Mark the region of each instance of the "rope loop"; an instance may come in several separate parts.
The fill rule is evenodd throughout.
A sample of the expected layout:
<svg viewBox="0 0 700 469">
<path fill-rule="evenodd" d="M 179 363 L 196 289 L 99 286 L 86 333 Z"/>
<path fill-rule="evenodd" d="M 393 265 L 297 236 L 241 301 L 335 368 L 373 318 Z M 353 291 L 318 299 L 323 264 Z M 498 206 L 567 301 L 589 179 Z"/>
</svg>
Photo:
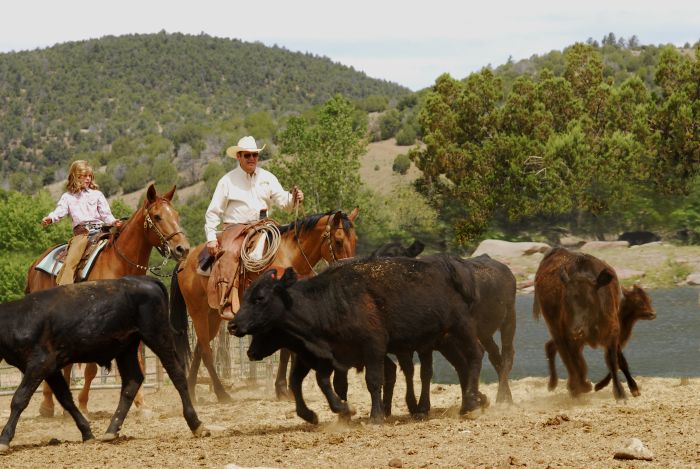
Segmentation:
<svg viewBox="0 0 700 469">
<path fill-rule="evenodd" d="M 276 254 L 281 243 L 281 235 L 276 222 L 269 220 L 256 225 L 249 230 L 244 239 L 240 256 L 242 265 L 246 271 L 253 272 L 260 272 L 269 266 Z M 268 245 L 260 259 L 255 259 L 251 257 L 256 246 L 252 246 L 249 250 L 248 247 L 249 241 L 259 233 L 266 237 Z"/>
</svg>

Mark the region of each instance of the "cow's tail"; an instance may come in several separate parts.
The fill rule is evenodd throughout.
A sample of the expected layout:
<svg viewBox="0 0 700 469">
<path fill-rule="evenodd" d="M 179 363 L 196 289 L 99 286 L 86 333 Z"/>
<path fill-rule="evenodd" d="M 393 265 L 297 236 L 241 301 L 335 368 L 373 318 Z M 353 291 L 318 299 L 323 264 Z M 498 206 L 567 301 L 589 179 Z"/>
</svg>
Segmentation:
<svg viewBox="0 0 700 469">
<path fill-rule="evenodd" d="M 179 285 L 177 272 L 179 268 L 176 268 L 172 275 L 171 281 L 170 298 L 170 322 L 174 332 L 175 344 L 176 352 L 181 363 L 185 369 L 188 369 L 191 356 L 191 351 L 188 334 L 188 318 L 186 305 L 181 291 Z"/>
<path fill-rule="evenodd" d="M 479 300 L 479 296 L 475 284 L 476 283 L 473 271 L 469 266 L 461 262 L 461 259 L 453 257 L 447 256 L 444 259 L 447 270 L 448 271 L 454 287 L 469 305 L 472 305 Z"/>
<path fill-rule="evenodd" d="M 540 305 L 538 299 L 537 291 L 535 290 L 534 294 L 533 305 L 533 317 L 535 320 L 539 320 L 541 314 L 541 310 Z"/>
</svg>

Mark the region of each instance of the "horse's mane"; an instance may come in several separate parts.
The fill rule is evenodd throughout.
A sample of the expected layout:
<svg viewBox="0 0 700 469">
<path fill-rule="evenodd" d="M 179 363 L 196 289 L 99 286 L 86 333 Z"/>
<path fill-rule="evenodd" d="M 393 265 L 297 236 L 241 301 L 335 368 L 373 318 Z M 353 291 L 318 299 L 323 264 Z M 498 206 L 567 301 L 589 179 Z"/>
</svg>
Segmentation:
<svg viewBox="0 0 700 469">
<path fill-rule="evenodd" d="M 332 210 L 325 213 L 310 215 L 279 227 L 280 233 L 283 234 L 291 230 L 299 232 L 309 231 L 314 229 L 318 223 L 320 219 L 326 216 L 332 216 L 339 212 L 341 218 L 343 230 L 348 233 L 352 227 L 352 222 L 349 218 L 348 215 L 340 210 Z"/>
</svg>

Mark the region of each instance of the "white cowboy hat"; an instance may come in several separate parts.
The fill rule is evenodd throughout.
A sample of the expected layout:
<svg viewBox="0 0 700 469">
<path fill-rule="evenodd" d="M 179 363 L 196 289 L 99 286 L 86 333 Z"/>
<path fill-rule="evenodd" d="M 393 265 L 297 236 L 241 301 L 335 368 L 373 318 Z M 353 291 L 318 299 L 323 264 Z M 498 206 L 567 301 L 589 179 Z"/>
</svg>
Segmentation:
<svg viewBox="0 0 700 469">
<path fill-rule="evenodd" d="M 264 149 L 265 145 L 258 149 L 255 139 L 251 136 L 243 136 L 238 142 L 236 146 L 232 146 L 227 149 L 226 154 L 230 157 L 236 157 L 238 152 L 244 151 L 251 152 L 256 152 L 258 153 Z"/>
</svg>

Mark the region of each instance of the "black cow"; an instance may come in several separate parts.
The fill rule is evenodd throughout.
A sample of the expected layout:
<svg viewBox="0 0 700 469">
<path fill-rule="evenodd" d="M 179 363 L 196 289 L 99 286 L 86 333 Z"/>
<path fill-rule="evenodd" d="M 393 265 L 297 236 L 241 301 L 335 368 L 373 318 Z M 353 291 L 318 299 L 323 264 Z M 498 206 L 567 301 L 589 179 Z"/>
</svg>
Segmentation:
<svg viewBox="0 0 700 469">
<path fill-rule="evenodd" d="M 636 245 L 640 245 L 658 241 L 662 240 L 659 236 L 652 232 L 646 231 L 633 231 L 631 232 L 624 232 L 618 237 L 618 241 L 627 241 L 630 246 Z"/>
<path fill-rule="evenodd" d="M 209 433 L 199 419 L 189 397 L 184 370 L 175 353 L 173 334 L 168 321 L 168 306 L 167 291 L 161 282 L 152 278 L 139 276 L 108 280 L 94 281 L 58 287 L 30 294 L 19 300 L 0 305 L 0 357 L 23 372 L 23 378 L 12 399 L 10 416 L 0 435 L 0 453 L 8 451 L 19 417 L 42 380 L 46 380 L 60 403 L 75 421 L 84 442 L 94 438 L 89 423 L 76 407 L 67 383 L 61 373 L 63 367 L 72 363 L 94 362 L 109 368 L 112 359 L 116 359 L 122 382 L 120 401 L 102 440 L 111 440 L 116 438 L 137 391 L 144 379 L 137 357 L 137 350 L 141 341 L 157 355 L 180 395 L 184 417 L 191 431 L 198 437 Z"/>
<path fill-rule="evenodd" d="M 353 366 L 366 368 L 366 383 L 372 398 L 371 422 L 380 423 L 384 417 L 381 395 L 387 353 L 430 350 L 448 334 L 452 334 L 468 364 L 468 369 L 458 371 L 462 388 L 462 404 L 460 412 L 465 413 L 479 407 L 481 400 L 478 391 L 478 381 L 483 351 L 478 341 L 475 320 L 470 310 L 475 298 L 473 277 L 467 268 L 459 268 L 454 258 L 442 256 L 428 262 L 416 259 L 400 258 L 379 258 L 346 262 L 332 267 L 315 277 L 297 282 L 293 269 L 288 269 L 280 280 L 272 272 L 262 276 L 251 285 L 244 296 L 241 308 L 235 319 L 229 323 L 229 331 L 240 337 L 245 335 L 278 334 L 277 343 L 284 345 L 300 355 L 307 367 L 314 367 L 319 383 L 333 411 L 347 415 L 352 412 L 330 387 L 330 374 L 334 369 L 345 370 Z M 300 381 L 292 387 L 298 406 L 300 397 L 295 390 Z M 315 421 L 307 414 L 300 414 L 306 421 Z"/>
<path fill-rule="evenodd" d="M 515 301 L 516 291 L 516 280 L 508 267 L 485 254 L 474 258 L 467 259 L 455 258 L 458 262 L 459 268 L 465 269 L 473 274 L 476 297 L 472 312 L 476 319 L 477 333 L 480 342 L 488 353 L 489 360 L 497 373 L 499 381 L 496 402 L 512 403 L 512 397 L 508 382 L 514 359 L 514 338 L 516 326 Z M 413 366 L 412 353 L 397 354 L 400 366 L 406 377 L 407 392 L 406 401 L 411 414 L 427 414 L 430 408 L 429 393 L 432 376 L 432 352 L 419 353 L 421 365 L 421 379 L 422 387 L 420 400 L 417 404 L 413 384 Z M 464 369 L 467 365 L 467 360 L 460 351 L 459 344 L 448 334 L 443 340 L 436 344 L 436 350 L 440 351 L 457 370 Z M 498 329 L 501 333 L 501 351 L 494 340 L 493 336 Z M 430 262 L 432 256 L 422 259 Z"/>
<path fill-rule="evenodd" d="M 400 242 L 393 242 L 382 245 L 373 252 L 370 257 L 410 257 L 414 258 L 423 252 L 425 245 L 419 240 L 415 240 L 410 246 L 404 247 Z"/>
</svg>

